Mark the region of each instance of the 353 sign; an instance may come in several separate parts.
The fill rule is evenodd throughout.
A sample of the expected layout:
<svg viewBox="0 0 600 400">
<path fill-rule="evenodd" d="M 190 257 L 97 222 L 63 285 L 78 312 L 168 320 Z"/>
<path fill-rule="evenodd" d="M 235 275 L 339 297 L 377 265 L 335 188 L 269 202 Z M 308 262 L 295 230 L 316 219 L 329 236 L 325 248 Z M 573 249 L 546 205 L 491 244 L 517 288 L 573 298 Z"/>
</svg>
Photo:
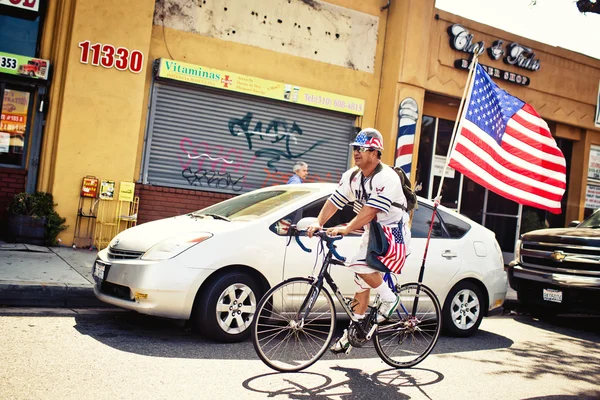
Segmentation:
<svg viewBox="0 0 600 400">
<path fill-rule="evenodd" d="M 105 68 L 115 68 L 119 70 L 130 70 L 131 72 L 138 73 L 142 70 L 144 61 L 142 52 L 135 50 L 130 50 L 124 47 L 116 47 L 110 44 L 105 44 L 97 43 L 93 44 L 88 40 L 79 43 L 78 45 L 81 50 L 80 58 L 80 62 L 86 64 L 90 63 L 95 66 L 101 66 Z"/>
</svg>

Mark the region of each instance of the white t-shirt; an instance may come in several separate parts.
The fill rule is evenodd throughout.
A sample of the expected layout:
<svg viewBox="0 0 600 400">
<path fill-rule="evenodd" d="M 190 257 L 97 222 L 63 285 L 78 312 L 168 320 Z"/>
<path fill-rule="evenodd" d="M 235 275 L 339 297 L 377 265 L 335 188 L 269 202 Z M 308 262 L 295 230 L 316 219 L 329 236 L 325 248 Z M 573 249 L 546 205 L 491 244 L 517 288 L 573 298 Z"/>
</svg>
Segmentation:
<svg viewBox="0 0 600 400">
<path fill-rule="evenodd" d="M 350 169 L 343 174 L 337 189 L 328 200 L 332 202 L 338 209 L 342 209 L 348 202 L 354 202 L 354 211 L 358 214 L 361 208 L 365 205 L 378 209 L 376 216 L 376 221 L 385 226 L 396 226 L 401 221 L 404 241 L 408 249 L 411 236 L 408 226 L 410 215 L 399 207 L 391 205 L 397 203 L 407 207 L 407 201 L 402 189 L 400 177 L 392 168 L 382 163 L 382 170 L 370 177 L 364 178 L 360 169 L 350 182 L 350 178 L 355 168 Z M 368 224 L 364 229 L 368 234 Z"/>
</svg>

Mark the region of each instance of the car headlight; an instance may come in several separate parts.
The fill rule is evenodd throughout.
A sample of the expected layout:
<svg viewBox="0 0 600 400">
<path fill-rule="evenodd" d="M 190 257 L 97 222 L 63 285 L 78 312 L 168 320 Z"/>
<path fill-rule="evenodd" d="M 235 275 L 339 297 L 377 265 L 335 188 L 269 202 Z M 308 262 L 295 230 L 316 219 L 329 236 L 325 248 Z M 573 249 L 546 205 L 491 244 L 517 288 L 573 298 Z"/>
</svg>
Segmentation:
<svg viewBox="0 0 600 400">
<path fill-rule="evenodd" d="M 163 260 L 175 257 L 193 246 L 206 240 L 213 236 L 211 233 L 201 232 L 192 232 L 188 233 L 177 235 L 162 241 L 150 248 L 140 259 L 154 261 Z"/>
</svg>

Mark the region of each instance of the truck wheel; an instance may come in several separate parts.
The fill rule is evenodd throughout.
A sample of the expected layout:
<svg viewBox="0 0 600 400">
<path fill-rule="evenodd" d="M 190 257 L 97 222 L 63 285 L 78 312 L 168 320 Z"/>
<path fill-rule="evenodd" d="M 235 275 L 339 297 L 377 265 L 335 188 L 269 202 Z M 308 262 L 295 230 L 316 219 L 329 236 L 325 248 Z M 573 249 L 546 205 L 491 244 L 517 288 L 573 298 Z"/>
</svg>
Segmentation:
<svg viewBox="0 0 600 400">
<path fill-rule="evenodd" d="M 483 297 L 478 286 L 471 282 L 463 281 L 454 286 L 447 296 L 444 305 L 442 313 L 443 317 L 443 332 L 451 336 L 462 337 L 467 337 L 476 332 L 481 323 L 486 305 L 483 302 Z"/>
</svg>

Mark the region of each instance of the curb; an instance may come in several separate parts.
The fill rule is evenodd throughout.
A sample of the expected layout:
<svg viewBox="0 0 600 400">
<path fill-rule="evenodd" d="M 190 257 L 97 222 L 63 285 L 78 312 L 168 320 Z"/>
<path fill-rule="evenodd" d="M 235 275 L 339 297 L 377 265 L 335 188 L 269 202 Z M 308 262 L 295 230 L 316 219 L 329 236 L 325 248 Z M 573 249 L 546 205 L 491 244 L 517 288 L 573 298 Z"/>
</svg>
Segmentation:
<svg viewBox="0 0 600 400">
<path fill-rule="evenodd" d="M 92 285 L 80 284 L 50 283 L 35 283 L 23 281 L 0 281 L 0 305 L 6 306 L 29 307 L 54 307 L 77 308 L 115 308 L 97 299 L 94 293 Z"/>
</svg>

